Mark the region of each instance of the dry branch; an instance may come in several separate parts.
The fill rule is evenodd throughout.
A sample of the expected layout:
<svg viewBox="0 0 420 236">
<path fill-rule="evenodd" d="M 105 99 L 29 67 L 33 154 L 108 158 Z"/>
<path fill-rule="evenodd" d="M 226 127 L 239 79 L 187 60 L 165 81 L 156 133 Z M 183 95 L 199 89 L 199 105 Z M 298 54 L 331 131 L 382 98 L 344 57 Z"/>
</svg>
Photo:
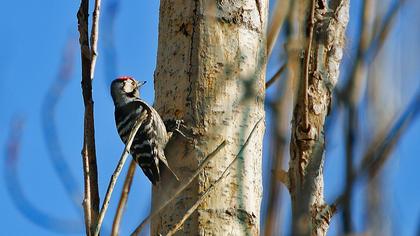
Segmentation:
<svg viewBox="0 0 420 236">
<path fill-rule="evenodd" d="M 109 202 L 117 180 L 121 172 L 127 158 L 129 154 L 130 149 L 135 136 L 142 123 L 141 119 L 142 120 L 146 119 L 144 117 L 140 116 L 136 122 L 133 128 L 130 133 L 128 140 L 120 159 L 111 177 L 110 182 L 108 186 L 104 201 L 103 202 L 98 219 L 98 223 L 97 224 L 94 232 L 94 236 L 95 236 L 99 235 L 100 229 L 106 212 L 109 205 Z"/>
<path fill-rule="evenodd" d="M 94 77 L 96 63 L 97 55 L 98 55 L 97 48 L 99 33 L 99 21 L 101 4 L 101 0 L 95 0 L 95 4 L 93 14 L 93 18 L 91 34 L 90 38 L 91 42 L 90 47 L 91 45 L 91 58 L 90 77 L 92 81 Z"/>
<path fill-rule="evenodd" d="M 114 236 L 118 235 L 119 233 L 120 221 L 121 223 L 122 216 L 124 212 L 128 197 L 131 187 L 133 180 L 133 178 L 137 164 L 134 159 L 132 159 L 126 176 L 121 194 L 117 209 L 117 211 L 114 218 L 111 235 Z"/>
<path fill-rule="evenodd" d="M 84 180 L 84 196 L 83 205 L 85 214 L 86 234 L 92 236 L 94 228 L 93 227 L 97 221 L 100 200 L 99 199 L 99 194 L 97 176 L 97 166 L 95 145 L 94 112 L 92 94 L 92 82 L 94 75 L 98 37 L 99 14 L 100 0 L 95 0 L 94 19 L 90 40 L 91 40 L 91 45 L 89 45 L 88 21 L 89 11 L 89 0 L 82 0 L 77 15 L 78 22 L 79 40 L 81 50 L 82 72 L 82 91 L 85 109 L 84 120 L 84 138 L 82 151 Z"/>
</svg>

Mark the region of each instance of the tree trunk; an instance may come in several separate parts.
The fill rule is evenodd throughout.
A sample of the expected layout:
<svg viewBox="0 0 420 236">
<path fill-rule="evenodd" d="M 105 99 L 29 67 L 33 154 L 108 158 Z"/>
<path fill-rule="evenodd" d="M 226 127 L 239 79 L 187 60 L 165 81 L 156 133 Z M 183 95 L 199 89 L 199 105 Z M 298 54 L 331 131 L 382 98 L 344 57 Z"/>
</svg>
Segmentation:
<svg viewBox="0 0 420 236">
<path fill-rule="evenodd" d="M 292 212 L 293 218 L 292 235 L 325 235 L 328 229 L 331 217 L 335 210 L 333 206 L 327 205 L 324 201 L 323 187 L 324 139 L 324 122 L 330 108 L 333 90 L 339 75 L 339 68 L 343 52 L 345 37 L 345 31 L 349 17 L 349 0 L 331 0 L 328 5 L 326 0 L 313 0 L 305 4 L 294 2 L 299 5 L 300 16 L 307 16 L 300 20 L 300 34 L 303 56 L 293 58 L 299 61 L 293 62 L 301 68 L 296 72 L 298 80 L 298 92 L 295 101 L 295 106 L 293 114 L 290 152 L 291 156 L 289 174 L 289 188 L 292 199 Z"/>
<path fill-rule="evenodd" d="M 172 193 L 175 188 L 188 178 L 207 155 L 225 139 L 229 144 L 219 152 L 185 191 L 159 215 L 151 221 L 151 235 L 166 234 L 203 193 L 221 174 L 238 153 L 257 121 L 264 116 L 264 111 L 266 52 L 266 24 L 268 1 L 254 0 L 235 1 L 231 0 L 162 0 L 160 7 L 159 40 L 157 66 L 155 73 L 155 107 L 164 119 L 174 118 L 183 120 L 192 131 L 193 142 L 179 136 L 169 143 L 165 151 L 170 165 L 180 177 L 181 183 L 174 183 L 174 179 L 163 176 L 162 185 L 153 188 L 153 208 L 157 207 Z M 264 127 L 260 125 L 239 159 L 230 169 L 230 173 L 208 198 L 203 202 L 179 231 L 179 235 L 259 235 L 260 207 L 262 192 L 262 142 Z"/>
</svg>

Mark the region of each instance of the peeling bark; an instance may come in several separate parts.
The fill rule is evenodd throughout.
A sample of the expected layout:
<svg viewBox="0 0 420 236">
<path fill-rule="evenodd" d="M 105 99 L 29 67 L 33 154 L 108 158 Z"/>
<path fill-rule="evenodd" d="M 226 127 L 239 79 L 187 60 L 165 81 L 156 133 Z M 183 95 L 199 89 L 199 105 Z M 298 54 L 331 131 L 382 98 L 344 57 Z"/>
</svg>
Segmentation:
<svg viewBox="0 0 420 236">
<path fill-rule="evenodd" d="M 160 214 L 152 220 L 151 235 L 166 234 L 182 217 L 185 213 L 221 174 L 239 151 L 249 133 L 259 119 L 264 116 L 264 107 L 266 52 L 265 32 L 267 13 L 267 1 L 199 0 L 162 0 L 160 8 L 159 40 L 157 66 L 155 73 L 155 106 L 164 119 L 175 118 L 184 120 L 186 125 L 192 128 L 194 142 L 188 142 L 180 136 L 170 143 L 165 151 L 169 163 L 181 179 L 181 183 L 191 175 L 205 156 L 215 148 L 224 138 L 229 144 L 217 154 L 193 183 L 169 206 Z M 261 125 L 243 152 L 242 156 L 230 170 L 230 174 L 203 203 L 184 225 L 177 235 L 259 235 L 260 207 L 262 192 L 261 174 L 262 140 L 264 129 Z M 153 204 L 154 208 L 164 201 L 180 183 L 175 183 L 164 175 L 162 185 L 153 188 Z"/>
<path fill-rule="evenodd" d="M 329 1 L 328 5 L 325 0 L 314 0 L 305 7 L 299 8 L 305 10 L 307 18 L 301 22 L 302 28 L 306 36 L 307 47 L 302 48 L 305 52 L 305 56 L 297 59 L 302 60 L 295 63 L 301 67 L 299 76 L 300 80 L 293 114 L 290 152 L 291 156 L 289 173 L 290 189 L 292 200 L 293 224 L 292 235 L 325 235 L 328 229 L 330 220 L 336 208 L 327 205 L 324 201 L 323 190 L 324 186 L 323 179 L 323 159 L 325 142 L 324 131 L 325 118 L 328 114 L 331 104 L 331 95 L 339 75 L 339 68 L 343 52 L 345 37 L 345 31 L 349 18 L 349 0 L 343 0 Z"/>
</svg>

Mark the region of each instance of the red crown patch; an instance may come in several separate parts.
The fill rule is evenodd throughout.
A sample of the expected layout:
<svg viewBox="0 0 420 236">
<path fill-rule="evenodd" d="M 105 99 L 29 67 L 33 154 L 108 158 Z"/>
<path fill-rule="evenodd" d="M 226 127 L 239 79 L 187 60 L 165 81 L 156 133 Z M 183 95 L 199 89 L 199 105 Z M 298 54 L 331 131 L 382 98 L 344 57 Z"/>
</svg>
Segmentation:
<svg viewBox="0 0 420 236">
<path fill-rule="evenodd" d="M 134 80 L 134 78 L 130 76 L 121 76 L 116 79 L 120 80 Z"/>
</svg>

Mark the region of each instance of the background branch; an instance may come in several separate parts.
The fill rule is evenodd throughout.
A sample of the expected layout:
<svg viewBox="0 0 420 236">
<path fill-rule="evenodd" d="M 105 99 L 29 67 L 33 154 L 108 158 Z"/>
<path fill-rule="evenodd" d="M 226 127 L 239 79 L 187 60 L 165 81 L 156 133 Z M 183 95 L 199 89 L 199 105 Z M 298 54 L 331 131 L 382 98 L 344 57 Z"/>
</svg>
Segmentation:
<svg viewBox="0 0 420 236">
<path fill-rule="evenodd" d="M 3 166 L 4 180 L 12 201 L 17 208 L 22 214 L 26 218 L 37 225 L 47 230 L 53 231 L 57 233 L 81 233 L 83 230 L 83 222 L 79 220 L 71 220 L 63 218 L 54 217 L 49 214 L 44 212 L 32 204 L 24 193 L 20 182 L 18 178 L 19 173 L 18 168 L 19 154 L 21 145 L 21 141 L 24 123 L 23 118 L 15 117 L 10 127 L 10 132 L 5 151 L 5 161 Z"/>
<path fill-rule="evenodd" d="M 359 181 L 368 175 L 369 179 L 375 176 L 383 166 L 388 158 L 393 148 L 396 144 L 406 128 L 408 128 L 411 122 L 415 120 L 419 113 L 420 108 L 418 105 L 420 101 L 420 89 L 418 89 L 416 94 L 413 99 L 402 113 L 402 114 L 391 127 L 386 133 L 381 133 L 377 135 L 371 145 L 369 145 L 370 148 L 364 153 L 360 167 L 356 169 L 354 176 L 352 177 L 353 181 L 353 185 L 358 181 Z M 344 192 L 335 200 L 333 205 L 340 208 L 344 202 L 344 199 L 348 193 Z"/>
<path fill-rule="evenodd" d="M 75 47 L 73 37 L 69 37 L 66 47 L 64 51 L 62 60 L 56 79 L 50 87 L 44 99 L 43 104 L 41 109 L 42 123 L 45 141 L 51 162 L 52 162 L 54 169 L 77 211 L 79 213 L 81 208 L 80 203 L 82 194 L 80 193 L 78 181 L 74 176 L 63 153 L 60 143 L 56 123 L 56 114 L 57 106 L 64 90 L 67 86 L 72 76 L 74 65 Z"/>
<path fill-rule="evenodd" d="M 291 0 L 277 0 L 276 3 L 271 20 L 268 27 L 267 42 L 267 57 L 269 58 L 271 54 L 276 43 L 278 37 L 281 30 L 289 9 L 289 1 Z"/>
<path fill-rule="evenodd" d="M 396 16 L 401 6 L 405 0 L 399 1 L 394 5 L 390 5 L 390 12 L 385 19 L 377 35 L 371 32 L 374 30 L 369 26 L 374 16 L 374 5 L 375 1 L 371 0 L 363 0 L 362 12 L 360 22 L 360 27 L 357 52 L 342 95 L 340 99 L 343 101 L 345 120 L 344 122 L 345 128 L 344 136 L 346 152 L 345 151 L 346 159 L 346 174 L 345 191 L 346 195 L 343 196 L 343 205 L 342 222 L 344 233 L 347 234 L 353 232 L 352 221 L 352 200 L 354 169 L 353 164 L 356 142 L 360 128 L 358 124 L 359 122 L 359 103 L 363 96 L 369 66 L 372 64 L 373 60 L 382 47 L 393 25 L 392 23 Z"/>
<path fill-rule="evenodd" d="M 292 85 L 292 81 L 290 78 L 286 78 L 283 83 L 278 84 L 276 89 L 277 99 L 272 103 L 270 103 L 271 113 L 271 136 L 271 147 L 270 152 L 271 160 L 270 164 L 271 170 L 270 177 L 270 181 L 267 200 L 268 201 L 267 208 L 266 219 L 264 223 L 264 235 L 268 236 L 277 235 L 282 235 L 284 231 L 280 221 L 281 221 L 281 210 L 284 209 L 281 205 L 282 187 L 281 188 L 282 182 L 287 189 L 289 186 L 288 173 L 283 170 L 284 161 L 287 160 L 288 156 L 286 152 L 287 148 L 289 132 L 290 128 L 289 123 L 290 118 L 293 93 Z"/>
</svg>

